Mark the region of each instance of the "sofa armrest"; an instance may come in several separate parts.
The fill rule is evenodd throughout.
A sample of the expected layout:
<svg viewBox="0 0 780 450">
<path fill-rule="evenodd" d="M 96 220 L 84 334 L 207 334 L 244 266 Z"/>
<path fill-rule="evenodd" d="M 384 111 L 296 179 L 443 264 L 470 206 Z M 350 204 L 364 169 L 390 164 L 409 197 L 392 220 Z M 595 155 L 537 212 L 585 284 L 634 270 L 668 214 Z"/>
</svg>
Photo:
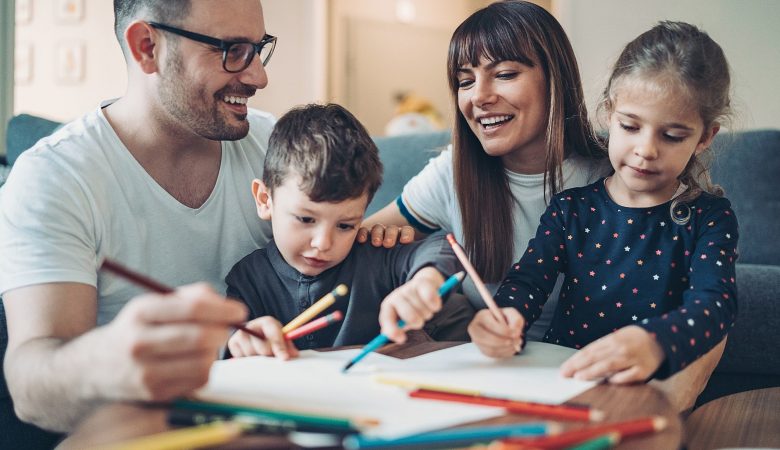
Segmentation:
<svg viewBox="0 0 780 450">
<path fill-rule="evenodd" d="M 737 264 L 736 269 L 739 307 L 735 325 L 729 333 L 727 345 L 716 372 L 774 375 L 780 375 L 780 354 L 777 350 L 777 332 L 780 328 L 780 266 L 748 264 Z"/>
</svg>

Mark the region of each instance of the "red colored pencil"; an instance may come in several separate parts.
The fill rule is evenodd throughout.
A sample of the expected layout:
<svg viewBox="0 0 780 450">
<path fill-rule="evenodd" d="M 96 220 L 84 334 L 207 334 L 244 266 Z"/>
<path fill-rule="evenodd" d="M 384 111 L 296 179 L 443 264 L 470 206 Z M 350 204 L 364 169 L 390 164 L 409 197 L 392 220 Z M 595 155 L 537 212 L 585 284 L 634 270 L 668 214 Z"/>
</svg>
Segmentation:
<svg viewBox="0 0 780 450">
<path fill-rule="evenodd" d="M 549 450 L 565 448 L 581 443 L 589 439 L 612 432 L 618 432 L 621 439 L 663 430 L 667 425 L 667 420 L 660 416 L 652 416 L 639 419 L 595 426 L 583 429 L 570 431 L 559 434 L 529 439 L 509 438 L 501 441 L 504 445 L 499 448 L 506 450 L 512 450 L 525 448 L 529 446 Z"/>
<path fill-rule="evenodd" d="M 313 321 L 285 334 L 285 338 L 289 340 L 294 340 L 337 322 L 341 321 L 343 319 L 343 315 L 341 311 L 336 311 Z"/>
<path fill-rule="evenodd" d="M 553 418 L 583 421 L 599 421 L 604 419 L 604 412 L 585 406 L 557 405 L 519 401 L 479 395 L 472 395 L 431 390 L 427 389 L 419 389 L 409 393 L 412 398 L 420 398 L 502 407 L 511 413 L 539 415 Z"/>
<path fill-rule="evenodd" d="M 169 294 L 174 292 L 174 289 L 163 284 L 151 278 L 136 272 L 116 262 L 106 258 L 99 269 L 105 270 L 147 289 L 151 291 L 163 294 Z M 265 340 L 265 338 L 261 333 L 248 329 L 242 324 L 231 324 L 231 326 L 255 337 L 259 339 Z"/>
</svg>

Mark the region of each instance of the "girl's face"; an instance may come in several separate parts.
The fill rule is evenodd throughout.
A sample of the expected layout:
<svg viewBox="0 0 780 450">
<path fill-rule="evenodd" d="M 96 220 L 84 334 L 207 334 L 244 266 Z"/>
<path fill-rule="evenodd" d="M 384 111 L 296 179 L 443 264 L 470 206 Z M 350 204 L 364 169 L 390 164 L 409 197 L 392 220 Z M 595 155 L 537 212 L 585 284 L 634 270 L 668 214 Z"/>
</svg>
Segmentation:
<svg viewBox="0 0 780 450">
<path fill-rule="evenodd" d="M 482 57 L 478 66 L 464 65 L 458 69 L 458 88 L 457 97 L 459 109 L 471 129 L 488 155 L 501 157 L 506 168 L 518 173 L 544 173 L 546 145 L 545 133 L 547 124 L 548 98 L 545 78 L 540 66 L 531 67 L 515 61 L 491 61 Z"/>
<path fill-rule="evenodd" d="M 718 130 L 717 125 L 705 130 L 703 122 L 689 94 L 678 89 L 668 89 L 675 81 L 663 83 L 661 79 L 651 82 L 632 78 L 619 81 L 613 94 L 613 107 L 609 116 L 609 158 L 615 173 L 607 182 L 608 192 L 615 202 L 626 207 L 649 207 L 668 202 L 675 193 L 679 184 L 678 179 L 693 155 L 699 153 L 708 147 Z"/>
</svg>

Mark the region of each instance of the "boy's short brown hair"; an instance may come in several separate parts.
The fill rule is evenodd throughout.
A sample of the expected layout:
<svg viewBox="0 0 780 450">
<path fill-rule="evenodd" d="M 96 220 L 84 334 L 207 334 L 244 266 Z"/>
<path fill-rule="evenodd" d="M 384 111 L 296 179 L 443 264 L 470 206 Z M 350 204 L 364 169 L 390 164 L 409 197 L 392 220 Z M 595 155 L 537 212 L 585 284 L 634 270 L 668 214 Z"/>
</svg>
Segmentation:
<svg viewBox="0 0 780 450">
<path fill-rule="evenodd" d="M 367 192 L 369 203 L 381 183 L 383 170 L 377 147 L 365 128 L 349 111 L 337 104 L 310 104 L 294 108 L 279 119 L 270 137 L 268 152 L 265 159 L 262 181 L 270 191 L 281 185 L 289 174 L 298 174 L 301 178 L 300 188 L 314 202 L 337 202 L 358 197 Z"/>
</svg>

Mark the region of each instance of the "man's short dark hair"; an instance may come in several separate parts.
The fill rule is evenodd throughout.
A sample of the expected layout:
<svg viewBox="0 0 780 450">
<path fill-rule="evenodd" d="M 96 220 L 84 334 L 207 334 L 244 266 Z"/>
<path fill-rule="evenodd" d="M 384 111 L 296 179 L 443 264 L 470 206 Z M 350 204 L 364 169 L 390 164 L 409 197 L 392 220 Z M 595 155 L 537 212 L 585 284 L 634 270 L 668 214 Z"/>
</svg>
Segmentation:
<svg viewBox="0 0 780 450">
<path fill-rule="evenodd" d="M 277 122 L 270 137 L 269 148 L 264 165 L 263 181 L 270 191 L 283 184 L 287 176 L 296 174 L 301 176 L 300 189 L 306 193 L 313 202 L 336 202 L 357 198 L 367 192 L 369 203 L 381 183 L 383 170 L 377 147 L 365 128 L 349 111 L 337 104 L 310 104 L 292 109 Z"/>
<path fill-rule="evenodd" d="M 179 25 L 183 18 L 189 15 L 191 7 L 191 0 L 114 0 L 114 11 L 115 21 L 114 26 L 115 34 L 127 59 L 128 55 L 128 50 L 127 45 L 124 39 L 124 32 L 128 25 L 135 19 L 141 19 L 158 22 L 174 26 Z"/>
</svg>

